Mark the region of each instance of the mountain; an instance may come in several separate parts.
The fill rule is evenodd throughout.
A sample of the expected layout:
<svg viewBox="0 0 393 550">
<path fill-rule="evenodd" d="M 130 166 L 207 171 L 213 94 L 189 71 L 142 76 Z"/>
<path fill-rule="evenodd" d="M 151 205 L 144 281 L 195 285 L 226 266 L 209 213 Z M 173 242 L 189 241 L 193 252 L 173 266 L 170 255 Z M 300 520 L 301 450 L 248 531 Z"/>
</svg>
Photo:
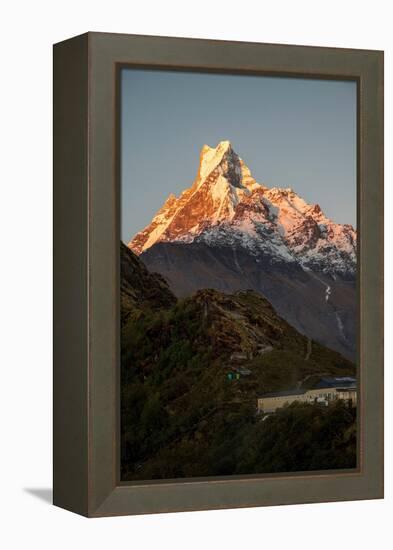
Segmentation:
<svg viewBox="0 0 393 550">
<path fill-rule="evenodd" d="M 170 290 L 166 281 L 163 276 L 158 273 L 150 273 L 145 266 L 129 248 L 121 242 L 120 259 L 120 265 L 121 275 L 120 284 L 121 310 L 122 316 L 127 316 L 128 313 L 138 308 L 148 307 L 153 309 L 157 309 L 163 307 L 169 307 L 176 303 L 176 298 Z"/>
<path fill-rule="evenodd" d="M 176 344 L 196 347 L 188 358 L 194 360 L 201 353 L 210 357 L 207 366 L 219 364 L 226 370 L 248 367 L 259 371 L 274 368 L 273 380 L 268 381 L 265 372 L 263 385 L 253 384 L 255 394 L 282 389 L 297 384 L 310 375 L 354 375 L 354 365 L 335 351 L 329 349 L 306 337 L 279 316 L 267 299 L 253 290 L 241 290 L 231 294 L 212 289 L 199 290 L 187 298 L 177 299 L 161 275 L 149 272 L 143 262 L 121 242 L 121 275 L 122 347 L 125 354 L 139 355 L 142 349 L 128 341 L 130 328 L 142 329 L 141 338 L 148 343 L 149 368 L 144 360 L 145 373 L 160 363 L 159 356 Z M 173 363 L 181 362 L 176 351 Z M 152 332 L 147 329 L 151 321 Z M 126 368 L 129 361 L 124 362 Z"/>
<path fill-rule="evenodd" d="M 169 291 L 162 278 L 149 272 L 138 257 L 122 244 L 121 249 L 121 291 L 122 311 L 121 334 L 121 400 L 122 480 L 236 474 L 270 471 L 289 471 L 338 467 L 352 467 L 356 456 L 356 441 L 345 434 L 354 430 L 353 413 L 343 409 L 309 408 L 291 409 L 266 422 L 260 422 L 255 413 L 257 395 L 306 384 L 323 376 L 354 376 L 355 366 L 338 353 L 311 341 L 278 316 L 271 304 L 259 293 L 245 290 L 230 294 L 211 289 L 200 290 L 188 298 L 178 299 Z M 330 427 L 332 437 L 321 427 L 331 419 L 331 414 L 341 419 Z M 311 424 L 315 425 L 314 441 L 302 440 Z M 228 380 L 228 373 L 237 373 L 240 379 Z M 271 436 L 276 441 L 275 452 L 271 452 Z M 287 453 L 288 448 L 297 449 L 296 453 Z M 137 288 L 130 298 L 130 288 Z"/>
<path fill-rule="evenodd" d="M 261 252 L 271 257 L 272 261 L 296 263 L 306 269 L 316 269 L 333 275 L 354 276 L 356 269 L 356 233 L 351 225 L 336 224 L 325 216 L 318 204 L 309 205 L 291 189 L 267 188 L 254 180 L 249 169 L 233 150 L 229 141 L 222 141 L 215 149 L 205 145 L 201 151 L 199 171 L 195 182 L 177 198 L 171 194 L 150 224 L 130 241 L 129 246 L 136 254 L 141 254 L 158 242 L 203 242 L 210 246 L 216 244 L 241 246 L 256 255 Z"/>
<path fill-rule="evenodd" d="M 273 305 L 279 314 L 304 334 L 354 359 L 355 355 L 356 323 L 356 232 L 351 225 L 337 224 L 325 216 L 319 205 L 309 204 L 291 189 L 270 188 L 256 182 L 247 166 L 235 152 L 229 141 L 223 141 L 215 148 L 204 146 L 201 152 L 198 173 L 194 183 L 177 198 L 171 194 L 150 224 L 130 241 L 128 246 L 141 257 L 147 266 L 165 276 L 176 295 L 184 296 L 203 288 L 214 288 L 227 292 L 243 289 L 253 289 L 263 294 Z"/>
</svg>

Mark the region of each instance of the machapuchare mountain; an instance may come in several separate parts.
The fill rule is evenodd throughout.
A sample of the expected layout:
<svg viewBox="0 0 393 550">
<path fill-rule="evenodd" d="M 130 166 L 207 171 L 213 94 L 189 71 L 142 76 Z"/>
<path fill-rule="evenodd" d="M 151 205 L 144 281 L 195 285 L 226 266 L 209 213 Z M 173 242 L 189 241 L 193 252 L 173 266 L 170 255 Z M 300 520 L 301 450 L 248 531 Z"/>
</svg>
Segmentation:
<svg viewBox="0 0 393 550">
<path fill-rule="evenodd" d="M 336 224 L 325 216 L 318 204 L 308 204 L 291 189 L 269 188 L 255 181 L 249 169 L 227 141 L 221 141 L 215 149 L 206 145 L 202 148 L 198 173 L 193 185 L 176 197 L 171 194 L 149 225 L 135 236 L 128 245 L 143 261 L 150 270 L 161 273 L 168 281 L 176 296 L 187 296 L 200 289 L 212 288 L 228 293 L 251 288 L 266 297 L 280 315 L 306 336 L 338 351 L 350 359 L 355 359 L 356 320 L 356 232 L 351 225 Z"/>
</svg>

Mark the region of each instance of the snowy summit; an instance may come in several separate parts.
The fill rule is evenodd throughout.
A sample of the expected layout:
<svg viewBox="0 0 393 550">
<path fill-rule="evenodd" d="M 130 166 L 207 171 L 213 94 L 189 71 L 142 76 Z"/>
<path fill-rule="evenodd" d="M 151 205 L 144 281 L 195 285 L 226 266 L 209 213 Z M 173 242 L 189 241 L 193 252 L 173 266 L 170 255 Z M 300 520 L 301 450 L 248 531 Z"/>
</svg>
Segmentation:
<svg viewBox="0 0 393 550">
<path fill-rule="evenodd" d="M 171 194 L 148 226 L 140 232 L 127 245 L 138 255 L 159 242 L 175 242 L 179 243 L 202 242 L 211 246 L 232 246 L 245 248 L 249 253 L 269 257 L 271 262 L 295 262 L 305 270 L 316 270 L 331 275 L 354 275 L 356 268 L 356 232 L 351 225 L 335 223 L 324 215 L 319 205 L 309 204 L 290 188 L 269 188 L 255 181 L 248 167 L 234 151 L 229 141 L 221 141 L 215 148 L 204 145 L 201 150 L 198 174 L 192 186 L 184 190 L 178 198 Z"/>
</svg>

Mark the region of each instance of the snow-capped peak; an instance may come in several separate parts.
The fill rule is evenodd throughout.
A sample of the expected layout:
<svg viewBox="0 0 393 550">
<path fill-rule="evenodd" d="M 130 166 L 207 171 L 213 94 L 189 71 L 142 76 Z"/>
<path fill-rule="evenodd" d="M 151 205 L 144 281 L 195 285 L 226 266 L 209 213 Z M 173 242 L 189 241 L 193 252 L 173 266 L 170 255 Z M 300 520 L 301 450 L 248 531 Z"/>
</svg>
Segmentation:
<svg viewBox="0 0 393 550">
<path fill-rule="evenodd" d="M 200 163 L 197 177 L 192 186 L 184 190 L 178 198 L 171 194 L 148 226 L 131 240 L 128 246 L 136 253 L 140 254 L 158 242 L 203 242 L 211 246 L 241 246 L 256 255 L 261 254 L 271 257 L 273 261 L 297 262 L 305 269 L 317 269 L 334 274 L 354 274 L 356 263 L 356 233 L 351 225 L 337 225 L 324 215 L 319 205 L 309 204 L 290 188 L 269 188 L 255 181 L 249 169 L 233 149 L 229 141 L 222 141 L 215 147 L 203 146 L 200 156 Z"/>
<path fill-rule="evenodd" d="M 218 147 L 213 148 L 205 144 L 202 148 L 200 157 L 200 161 L 199 176 L 202 180 L 208 176 L 217 166 L 222 160 L 224 155 L 231 149 L 231 143 L 228 141 L 222 141 L 216 146 Z"/>
</svg>

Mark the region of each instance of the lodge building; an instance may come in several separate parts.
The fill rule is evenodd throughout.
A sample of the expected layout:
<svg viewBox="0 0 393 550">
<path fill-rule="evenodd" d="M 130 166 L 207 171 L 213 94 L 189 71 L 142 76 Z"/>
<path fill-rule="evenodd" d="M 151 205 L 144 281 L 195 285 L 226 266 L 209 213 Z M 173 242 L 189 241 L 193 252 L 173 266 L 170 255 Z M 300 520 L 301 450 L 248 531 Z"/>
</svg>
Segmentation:
<svg viewBox="0 0 393 550">
<path fill-rule="evenodd" d="M 356 380 L 349 378 L 340 379 L 323 379 L 317 387 L 309 390 L 296 389 L 278 392 L 267 393 L 257 399 L 257 408 L 259 413 L 273 413 L 284 406 L 295 402 L 304 403 L 319 403 L 327 406 L 331 403 L 337 400 L 345 401 L 350 406 L 355 407 L 357 403 L 357 397 Z"/>
</svg>

